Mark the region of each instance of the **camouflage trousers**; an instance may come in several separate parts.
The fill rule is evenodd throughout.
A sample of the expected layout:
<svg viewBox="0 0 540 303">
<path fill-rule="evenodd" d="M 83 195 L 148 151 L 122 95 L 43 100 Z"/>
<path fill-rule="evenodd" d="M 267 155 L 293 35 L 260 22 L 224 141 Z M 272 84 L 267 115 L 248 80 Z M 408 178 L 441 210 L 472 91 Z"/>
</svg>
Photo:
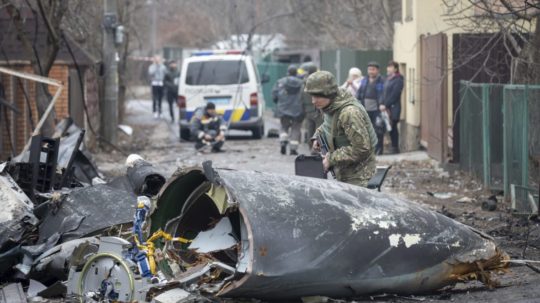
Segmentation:
<svg viewBox="0 0 540 303">
<path fill-rule="evenodd" d="M 372 154 L 365 162 L 355 165 L 350 165 L 339 167 L 334 167 L 334 170 L 336 173 L 337 180 L 342 182 L 364 187 L 367 187 L 369 180 L 372 178 L 376 171 L 376 167 L 375 156 Z"/>
</svg>

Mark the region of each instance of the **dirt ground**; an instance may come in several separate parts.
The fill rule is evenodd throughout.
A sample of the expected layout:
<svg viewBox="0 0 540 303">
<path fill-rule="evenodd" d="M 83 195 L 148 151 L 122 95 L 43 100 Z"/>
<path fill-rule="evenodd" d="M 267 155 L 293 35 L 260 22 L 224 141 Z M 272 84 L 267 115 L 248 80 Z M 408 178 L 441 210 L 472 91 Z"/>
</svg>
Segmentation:
<svg viewBox="0 0 540 303">
<path fill-rule="evenodd" d="M 482 231 L 493 237 L 504 251 L 508 253 L 512 259 L 540 260 L 540 227 L 538 221 L 533 221 L 511 215 L 509 202 L 503 201 L 502 197 L 497 197 L 497 209 L 493 211 L 484 211 L 481 207 L 482 203 L 492 194 L 482 189 L 481 183 L 460 171 L 444 170 L 439 167 L 438 163 L 429 159 L 423 151 L 395 156 L 382 156 L 377 159 L 379 165 L 393 165 L 381 191 L 417 202 Z M 150 101 L 130 101 L 128 105 L 125 124 L 134 128 L 132 137 L 120 133 L 120 147 L 127 153 L 137 153 L 160 168 L 168 178 L 178 166 L 195 165 L 207 160 L 213 161 L 215 167 L 264 171 L 286 174 L 294 174 L 294 156 L 279 154 L 279 145 L 276 138 L 265 138 L 261 140 L 251 140 L 248 133 L 232 132 L 224 148 L 226 152 L 216 154 L 195 152 L 192 143 L 180 142 L 178 136 L 178 127 L 166 118 L 154 119 L 150 111 L 151 105 Z M 494 302 L 540 302 L 540 274 L 524 266 L 511 266 L 505 274 L 495 274 L 495 279 L 500 282 L 500 287 L 490 290 L 479 282 L 460 284 L 437 293 L 411 297 L 380 296 L 357 299 L 353 302 Z M 126 157 L 119 152 L 97 154 L 95 159 L 100 169 L 108 176 L 120 175 L 125 169 L 123 165 Z M 277 128 L 277 121 L 268 116 L 266 120 L 266 129 Z M 300 153 L 307 153 L 307 146 L 301 146 Z"/>
</svg>

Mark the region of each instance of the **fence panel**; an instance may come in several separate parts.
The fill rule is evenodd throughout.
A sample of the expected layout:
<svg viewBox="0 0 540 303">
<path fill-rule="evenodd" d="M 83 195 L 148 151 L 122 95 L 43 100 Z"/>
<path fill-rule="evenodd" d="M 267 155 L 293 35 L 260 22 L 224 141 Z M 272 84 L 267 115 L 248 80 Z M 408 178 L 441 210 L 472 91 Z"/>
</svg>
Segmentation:
<svg viewBox="0 0 540 303">
<path fill-rule="evenodd" d="M 483 178 L 484 170 L 484 166 L 483 151 L 484 147 L 483 132 L 483 85 L 463 81 L 461 84 L 460 93 L 461 102 L 460 113 L 461 117 L 460 122 L 460 165 L 462 169 L 471 173 L 479 178 Z"/>
<path fill-rule="evenodd" d="M 489 188 L 495 190 L 503 190 L 503 184 L 503 109 L 503 91 L 504 85 L 498 84 L 483 84 L 483 128 L 483 147 L 484 171 L 483 176 L 484 184 Z"/>
<path fill-rule="evenodd" d="M 274 85 L 280 78 L 286 76 L 287 72 L 288 64 L 283 63 L 267 62 L 260 62 L 256 64 L 260 75 L 266 74 L 270 77 L 270 81 L 262 85 L 264 98 L 266 103 L 266 108 L 275 108 L 274 102 L 272 101 L 271 92 Z"/>
<path fill-rule="evenodd" d="M 528 158 L 527 151 L 528 134 L 527 91 L 527 87 L 522 85 L 507 85 L 504 89 L 504 185 L 505 194 L 510 192 L 510 184 L 520 185 L 524 186 L 528 185 Z"/>
</svg>

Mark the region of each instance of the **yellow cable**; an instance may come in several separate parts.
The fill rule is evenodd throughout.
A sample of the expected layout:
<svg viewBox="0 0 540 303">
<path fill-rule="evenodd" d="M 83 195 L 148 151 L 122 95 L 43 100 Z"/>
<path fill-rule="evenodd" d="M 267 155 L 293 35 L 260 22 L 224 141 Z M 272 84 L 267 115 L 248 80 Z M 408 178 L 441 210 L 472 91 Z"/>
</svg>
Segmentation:
<svg viewBox="0 0 540 303">
<path fill-rule="evenodd" d="M 171 241 L 178 242 L 186 244 L 192 242 L 192 240 L 187 239 L 180 237 L 173 237 L 171 234 L 167 233 L 160 229 L 153 234 L 146 242 L 145 244 L 140 244 L 137 238 L 135 236 L 135 242 L 137 246 L 140 250 L 145 250 L 147 254 L 149 264 L 151 273 L 155 275 L 157 271 L 156 272 L 157 267 L 154 256 L 155 250 L 155 244 L 154 242 L 161 238 L 165 239 L 167 241 Z"/>
</svg>

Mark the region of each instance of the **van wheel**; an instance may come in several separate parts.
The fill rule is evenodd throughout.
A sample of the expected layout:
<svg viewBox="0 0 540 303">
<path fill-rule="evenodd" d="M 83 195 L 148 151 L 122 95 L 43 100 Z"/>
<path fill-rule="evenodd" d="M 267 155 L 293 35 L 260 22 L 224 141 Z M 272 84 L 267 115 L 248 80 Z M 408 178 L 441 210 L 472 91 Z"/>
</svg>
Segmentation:
<svg viewBox="0 0 540 303">
<path fill-rule="evenodd" d="M 181 141 L 190 141 L 190 130 L 188 128 L 184 128 L 180 127 L 180 137 Z"/>
<path fill-rule="evenodd" d="M 264 136 L 265 128 L 264 130 L 264 125 L 262 125 L 258 127 L 253 129 L 252 132 L 252 138 L 255 139 L 260 139 Z"/>
</svg>

